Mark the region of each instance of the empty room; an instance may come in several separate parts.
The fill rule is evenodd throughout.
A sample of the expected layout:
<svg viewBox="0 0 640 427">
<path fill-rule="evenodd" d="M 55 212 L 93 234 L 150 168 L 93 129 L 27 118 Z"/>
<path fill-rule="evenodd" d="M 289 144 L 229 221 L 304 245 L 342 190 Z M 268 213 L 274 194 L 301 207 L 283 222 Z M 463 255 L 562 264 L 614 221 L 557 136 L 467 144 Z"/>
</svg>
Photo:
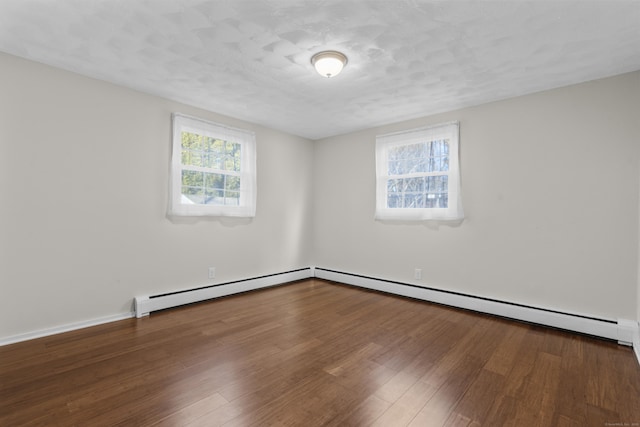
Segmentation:
<svg viewBox="0 0 640 427">
<path fill-rule="evenodd" d="M 3 0 L 0 4 L 0 426 L 640 426 L 640 1 L 212 0 Z"/>
</svg>

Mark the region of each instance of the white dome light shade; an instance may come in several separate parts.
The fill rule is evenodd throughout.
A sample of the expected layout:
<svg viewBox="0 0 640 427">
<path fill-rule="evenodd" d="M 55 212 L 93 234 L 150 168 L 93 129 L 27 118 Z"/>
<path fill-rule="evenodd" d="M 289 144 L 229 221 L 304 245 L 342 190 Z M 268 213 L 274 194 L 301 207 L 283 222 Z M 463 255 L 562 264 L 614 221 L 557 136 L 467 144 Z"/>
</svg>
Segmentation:
<svg viewBox="0 0 640 427">
<path fill-rule="evenodd" d="M 311 62 L 314 66 L 317 72 L 321 75 L 328 78 L 336 76 L 340 73 L 347 62 L 347 57 L 342 53 L 334 51 L 324 51 L 316 54 L 311 58 Z"/>
</svg>

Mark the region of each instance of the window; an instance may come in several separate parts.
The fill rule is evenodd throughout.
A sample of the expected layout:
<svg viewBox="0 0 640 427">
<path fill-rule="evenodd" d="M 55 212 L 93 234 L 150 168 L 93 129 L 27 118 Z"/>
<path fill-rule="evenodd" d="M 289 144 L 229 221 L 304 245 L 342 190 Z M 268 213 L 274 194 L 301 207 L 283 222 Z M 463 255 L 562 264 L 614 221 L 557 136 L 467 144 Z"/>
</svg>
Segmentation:
<svg viewBox="0 0 640 427">
<path fill-rule="evenodd" d="M 389 220 L 456 220 L 464 218 L 460 197 L 460 183 L 458 157 L 459 135 L 458 122 L 379 136 L 376 139 L 376 219 Z"/>
<path fill-rule="evenodd" d="M 251 217 L 255 216 L 256 185 L 256 171 L 255 138 L 253 132 L 228 127 L 203 120 L 178 114 L 173 114 L 173 139 L 170 205 L 170 214 L 182 216 L 224 216 Z"/>
</svg>

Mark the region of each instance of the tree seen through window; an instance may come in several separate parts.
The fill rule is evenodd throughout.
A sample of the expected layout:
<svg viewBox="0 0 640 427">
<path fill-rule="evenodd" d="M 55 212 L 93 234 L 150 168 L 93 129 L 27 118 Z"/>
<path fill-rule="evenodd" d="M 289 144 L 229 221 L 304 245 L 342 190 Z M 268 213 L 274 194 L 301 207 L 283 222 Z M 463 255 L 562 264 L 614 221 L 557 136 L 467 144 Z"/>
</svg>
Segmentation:
<svg viewBox="0 0 640 427">
<path fill-rule="evenodd" d="M 194 204 L 215 205 L 238 205 L 240 198 L 241 144 L 183 131 L 181 137 L 182 177 L 182 195 Z"/>
</svg>

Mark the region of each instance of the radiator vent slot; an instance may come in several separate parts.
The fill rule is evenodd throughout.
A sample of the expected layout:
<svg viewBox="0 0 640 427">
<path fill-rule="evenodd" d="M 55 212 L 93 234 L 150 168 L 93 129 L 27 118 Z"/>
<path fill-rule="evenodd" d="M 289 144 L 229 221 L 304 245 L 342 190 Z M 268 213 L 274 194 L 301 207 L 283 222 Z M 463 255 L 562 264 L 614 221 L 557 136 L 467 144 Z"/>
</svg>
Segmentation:
<svg viewBox="0 0 640 427">
<path fill-rule="evenodd" d="M 281 273 L 277 273 L 253 278 L 245 279 L 224 283 L 156 295 L 135 297 L 134 301 L 136 317 L 139 318 L 150 314 L 151 312 L 193 303 L 204 301 L 220 297 L 278 285 L 312 277 L 314 272 L 312 267 L 308 267 Z"/>
</svg>

